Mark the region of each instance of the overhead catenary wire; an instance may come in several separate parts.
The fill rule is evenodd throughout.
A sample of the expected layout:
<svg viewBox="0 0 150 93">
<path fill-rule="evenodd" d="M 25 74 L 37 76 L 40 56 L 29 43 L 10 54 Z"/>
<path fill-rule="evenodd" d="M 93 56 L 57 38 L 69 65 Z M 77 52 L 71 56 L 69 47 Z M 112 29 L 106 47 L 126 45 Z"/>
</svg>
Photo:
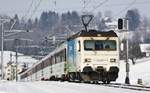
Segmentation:
<svg viewBox="0 0 150 93">
<path fill-rule="evenodd" d="M 91 0 L 88 2 L 85 0 L 83 0 L 83 7 L 82 12 L 84 10 L 83 14 L 87 14 L 92 13 L 96 10 L 110 0 L 105 0 L 101 2 L 90 10 L 88 11 L 86 11 L 86 9 L 88 5 L 91 1 Z"/>
<path fill-rule="evenodd" d="M 27 18 L 27 16 L 32 8 L 34 1 L 35 0 L 32 0 L 30 5 L 29 6 L 29 7 L 27 11 L 23 17 L 23 18 Z"/>
<path fill-rule="evenodd" d="M 130 4 L 117 13 L 113 16 L 118 16 L 122 13 L 124 12 L 136 3 L 137 0 L 133 0 Z"/>
<path fill-rule="evenodd" d="M 82 0 L 83 5 L 82 10 L 83 11 L 85 11 L 86 7 L 88 6 L 91 1 L 92 0 Z"/>
<path fill-rule="evenodd" d="M 115 4 L 107 4 L 103 7 L 107 6 L 105 7 L 112 6 L 123 6 L 131 4 L 132 3 L 115 3 L 117 4 L 113 3 Z M 139 2 L 137 1 L 133 4 L 135 5 L 136 3 L 136 5 L 149 4 L 150 2 L 150 1 L 143 1 Z"/>
<path fill-rule="evenodd" d="M 29 18 L 30 20 L 35 13 L 40 5 L 42 0 L 38 0 L 40 1 L 38 2 L 37 7 L 36 5 L 32 13 Z M 34 1 L 35 0 L 32 0 L 31 4 L 30 4 L 28 9 L 26 13 L 23 17 L 23 18 L 27 18 L 27 15 L 30 11 L 33 5 Z M 12 30 L 17 21 L 17 20 L 14 19 L 14 21 L 10 28 L 10 30 Z"/>
<path fill-rule="evenodd" d="M 108 7 L 109 5 L 109 7 L 113 6 L 111 7 L 125 6 L 130 4 L 128 3 L 118 3 L 114 4 L 106 4 L 102 6 L 104 7 Z M 136 5 L 149 5 L 150 3 L 150 1 L 143 1 L 139 2 L 137 1 L 133 4 Z M 24 10 L 18 10 L 17 12 L 21 14 L 25 14 L 27 12 Z M 57 8 L 57 9 L 62 11 L 64 10 L 68 10 L 71 8 Z M 78 9 L 76 10 L 81 11 L 81 8 L 83 7 L 71 7 L 74 9 Z M 15 12 L 13 11 L 9 10 L 11 11 L 7 10 L 9 11 L 5 10 L 6 13 Z M 39 9 L 35 12 L 39 12 L 43 11 L 43 9 Z M 88 7 L 86 8 L 90 8 L 92 7 Z M 81 1 L 81 3 L 82 3 L 82 2 Z M 97 7 L 97 9 L 98 9 L 98 8 Z M 29 13 L 28 12 L 28 14 L 29 14 Z"/>
<path fill-rule="evenodd" d="M 39 0 L 38 4 L 36 5 L 32 13 L 29 18 L 30 20 L 32 18 L 35 13 L 38 9 L 38 8 L 40 5 L 42 1 L 43 0 Z"/>
<path fill-rule="evenodd" d="M 93 12 L 100 7 L 109 1 L 110 0 L 104 0 L 104 1 L 98 4 L 97 6 L 93 7 L 93 9 L 89 12 Z"/>
<path fill-rule="evenodd" d="M 29 6 L 28 10 L 27 11 L 23 17 L 24 18 L 26 18 L 32 7 L 34 0 L 32 0 L 30 5 Z M 14 19 L 12 20 L 14 21 L 9 30 L 11 31 L 16 23 L 18 21 Z"/>
<path fill-rule="evenodd" d="M 103 7 L 112 6 L 116 6 L 114 7 L 121 6 L 127 6 L 120 11 L 113 16 L 117 16 L 117 17 L 128 9 L 132 6 L 136 4 L 138 5 L 145 4 L 149 4 L 150 2 L 150 1 L 143 1 L 139 2 L 136 0 L 134 0 L 130 3 L 124 3 L 110 4 L 106 4 L 104 3 L 108 2 L 108 0 L 106 0 L 102 2 L 98 5 L 93 8 L 89 13 L 92 13 L 93 12 L 103 5 Z M 104 4 L 105 4 L 105 5 L 104 6 Z M 87 7 L 86 6 L 86 8 L 87 8 Z"/>
</svg>

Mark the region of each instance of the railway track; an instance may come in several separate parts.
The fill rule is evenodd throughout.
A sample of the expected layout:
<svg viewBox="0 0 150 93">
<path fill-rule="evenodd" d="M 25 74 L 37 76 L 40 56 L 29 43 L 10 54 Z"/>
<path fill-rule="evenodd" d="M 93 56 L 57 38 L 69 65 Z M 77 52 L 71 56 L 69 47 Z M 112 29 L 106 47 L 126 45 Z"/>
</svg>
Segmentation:
<svg viewBox="0 0 150 93">
<path fill-rule="evenodd" d="M 87 84 L 92 84 L 104 86 L 118 88 L 127 89 L 141 91 L 150 91 L 150 86 L 138 85 L 125 84 L 119 83 L 114 83 L 106 84 L 99 82 L 94 83 L 92 82 L 83 82 L 82 83 Z M 78 82 L 79 81 L 75 82 L 72 83 L 80 83 L 82 82 Z"/>
<path fill-rule="evenodd" d="M 137 85 L 124 84 L 118 83 L 113 83 L 109 84 L 99 84 L 102 85 L 110 87 L 120 88 L 133 90 L 142 91 L 150 91 L 150 87 L 149 86 Z"/>
</svg>

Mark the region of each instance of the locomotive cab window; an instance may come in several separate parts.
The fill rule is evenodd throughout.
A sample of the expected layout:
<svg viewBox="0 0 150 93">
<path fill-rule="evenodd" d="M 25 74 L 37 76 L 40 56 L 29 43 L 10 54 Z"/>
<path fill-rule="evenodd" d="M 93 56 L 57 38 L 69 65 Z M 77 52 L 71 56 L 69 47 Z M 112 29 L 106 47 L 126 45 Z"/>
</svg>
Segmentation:
<svg viewBox="0 0 150 93">
<path fill-rule="evenodd" d="M 94 50 L 94 42 L 91 40 L 85 40 L 84 43 L 84 49 L 87 50 Z"/>
<path fill-rule="evenodd" d="M 90 51 L 91 50 L 100 51 L 103 50 L 101 51 L 106 50 L 116 50 L 116 41 L 114 40 L 85 40 L 84 43 L 84 50 Z"/>
</svg>

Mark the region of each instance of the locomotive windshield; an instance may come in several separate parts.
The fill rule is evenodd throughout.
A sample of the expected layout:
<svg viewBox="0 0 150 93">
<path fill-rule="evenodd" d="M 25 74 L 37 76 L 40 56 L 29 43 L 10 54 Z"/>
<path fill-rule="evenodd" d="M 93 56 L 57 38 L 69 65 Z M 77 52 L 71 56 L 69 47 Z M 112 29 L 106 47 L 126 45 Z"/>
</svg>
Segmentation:
<svg viewBox="0 0 150 93">
<path fill-rule="evenodd" d="M 90 51 L 90 50 L 94 51 L 93 50 L 98 51 L 101 50 L 99 51 L 104 50 L 111 50 L 109 51 L 114 50 L 116 50 L 116 41 L 114 40 L 85 40 L 84 43 L 84 50 Z"/>
</svg>

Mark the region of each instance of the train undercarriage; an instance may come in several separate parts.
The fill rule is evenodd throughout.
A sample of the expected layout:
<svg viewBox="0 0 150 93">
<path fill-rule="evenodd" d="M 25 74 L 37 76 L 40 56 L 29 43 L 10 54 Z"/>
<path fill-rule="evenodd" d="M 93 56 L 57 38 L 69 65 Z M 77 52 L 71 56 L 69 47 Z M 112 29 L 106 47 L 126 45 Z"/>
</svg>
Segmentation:
<svg viewBox="0 0 150 93">
<path fill-rule="evenodd" d="M 101 82 L 106 83 L 107 83 L 107 84 L 111 82 L 111 81 L 115 81 L 116 80 L 118 76 L 119 68 L 117 67 L 110 67 L 109 71 L 106 71 L 103 67 L 99 67 L 95 70 L 97 71 L 93 71 L 91 67 L 85 67 L 83 70 L 83 72 L 70 72 L 66 75 L 63 74 L 61 77 L 62 78 L 58 78 L 54 76 L 51 77 L 50 80 L 57 80 L 66 81 L 75 82 L 73 81 L 82 82 L 92 82 L 90 81 L 95 82 L 103 81 Z"/>
</svg>

